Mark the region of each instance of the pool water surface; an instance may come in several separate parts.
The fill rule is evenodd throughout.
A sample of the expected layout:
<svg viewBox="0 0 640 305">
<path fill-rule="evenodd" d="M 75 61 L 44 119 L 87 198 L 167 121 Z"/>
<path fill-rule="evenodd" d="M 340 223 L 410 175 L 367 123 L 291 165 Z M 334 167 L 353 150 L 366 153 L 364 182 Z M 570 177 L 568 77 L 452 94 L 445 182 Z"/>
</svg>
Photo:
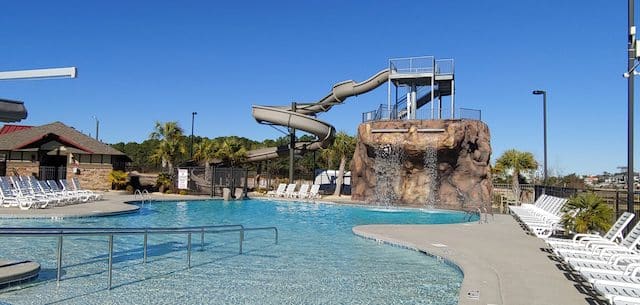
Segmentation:
<svg viewBox="0 0 640 305">
<path fill-rule="evenodd" d="M 200 235 L 193 236 L 192 268 L 187 268 L 187 235 L 149 235 L 148 263 L 142 264 L 142 236 L 114 236 L 113 290 L 107 290 L 107 255 L 108 245 L 106 237 L 65 237 L 63 252 L 63 272 L 60 286 L 56 284 L 56 237 L 20 238 L 3 238 L 0 259 L 36 260 L 43 266 L 38 280 L 0 290 L 0 304 L 317 304 L 456 304 L 463 275 L 458 269 L 432 257 L 413 251 L 382 244 L 355 236 L 351 230 L 354 226 L 366 224 L 433 224 L 466 222 L 466 214 L 459 212 L 398 209 L 394 210 L 376 209 L 353 206 L 255 200 L 232 202 L 210 200 L 203 201 L 155 202 L 143 205 L 139 213 L 118 216 L 54 220 L 46 219 L 0 219 L 0 226 L 101 227 L 173 227 L 230 224 L 242 224 L 247 227 L 277 226 L 279 231 L 279 245 L 274 244 L 273 231 L 246 232 L 243 255 L 238 255 L 238 233 L 205 235 L 205 251 L 200 251 Z"/>
</svg>

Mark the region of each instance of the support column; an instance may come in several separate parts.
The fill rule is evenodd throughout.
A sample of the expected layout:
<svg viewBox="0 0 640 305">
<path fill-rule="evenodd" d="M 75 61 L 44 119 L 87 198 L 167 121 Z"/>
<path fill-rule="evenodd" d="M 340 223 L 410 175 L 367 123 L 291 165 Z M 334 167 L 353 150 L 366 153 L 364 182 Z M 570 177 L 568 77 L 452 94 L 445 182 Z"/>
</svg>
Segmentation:
<svg viewBox="0 0 640 305">
<path fill-rule="evenodd" d="M 455 93 L 454 80 L 451 80 L 451 119 L 455 119 Z"/>
<path fill-rule="evenodd" d="M 294 165 L 295 143 L 296 142 L 295 135 L 295 129 L 290 127 L 289 130 L 290 135 L 289 152 L 289 184 L 293 183 L 294 177 Z M 295 102 L 292 102 L 291 106 L 291 110 L 292 112 L 296 112 L 297 107 Z"/>
<path fill-rule="evenodd" d="M 411 107 L 411 112 L 412 116 L 411 119 L 416 119 L 417 104 L 417 100 L 416 96 L 417 92 L 417 88 L 415 84 L 412 84 L 411 87 L 410 91 Z"/>
</svg>

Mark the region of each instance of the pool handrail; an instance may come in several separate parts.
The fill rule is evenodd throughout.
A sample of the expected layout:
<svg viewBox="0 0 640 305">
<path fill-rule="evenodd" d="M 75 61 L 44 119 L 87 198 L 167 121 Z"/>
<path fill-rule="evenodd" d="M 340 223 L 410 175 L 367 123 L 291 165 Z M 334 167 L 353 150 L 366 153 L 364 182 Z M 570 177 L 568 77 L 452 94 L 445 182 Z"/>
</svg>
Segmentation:
<svg viewBox="0 0 640 305">
<path fill-rule="evenodd" d="M 191 248 L 192 250 L 191 238 L 193 233 L 201 233 L 201 251 L 204 251 L 204 237 L 205 233 L 218 234 L 216 233 L 239 232 L 239 254 L 243 254 L 243 244 L 245 236 L 245 231 L 273 230 L 275 234 L 275 244 L 278 244 L 279 235 L 277 227 L 259 227 L 247 228 L 240 224 L 230 224 L 226 225 L 216 225 L 181 227 L 132 227 L 128 228 L 94 227 L 85 228 L 77 227 L 5 227 L 0 229 L 0 236 L 15 237 L 31 237 L 54 236 L 58 237 L 57 254 L 57 268 L 56 282 L 59 284 L 61 280 L 62 264 L 62 254 L 63 236 L 109 236 L 108 249 L 108 290 L 112 288 L 113 245 L 113 235 L 144 235 L 143 248 L 143 263 L 147 262 L 147 243 L 149 234 L 187 234 L 187 256 L 188 268 L 191 268 Z"/>
</svg>

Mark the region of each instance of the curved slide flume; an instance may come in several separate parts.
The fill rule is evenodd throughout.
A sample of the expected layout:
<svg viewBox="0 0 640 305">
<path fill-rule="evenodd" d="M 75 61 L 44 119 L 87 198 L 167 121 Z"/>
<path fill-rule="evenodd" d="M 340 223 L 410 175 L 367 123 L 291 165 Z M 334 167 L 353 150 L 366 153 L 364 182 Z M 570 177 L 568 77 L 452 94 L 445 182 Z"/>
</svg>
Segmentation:
<svg viewBox="0 0 640 305">
<path fill-rule="evenodd" d="M 268 106 L 252 105 L 252 113 L 257 122 L 263 124 L 270 124 L 293 128 L 307 132 L 316 136 L 318 140 L 314 142 L 304 142 L 296 143 L 296 150 L 304 151 L 305 150 L 311 151 L 326 147 L 332 143 L 335 135 L 335 128 L 330 124 L 315 118 L 315 115 L 320 112 L 325 112 L 331 109 L 334 105 L 341 104 L 349 97 L 369 92 L 387 81 L 389 74 L 389 69 L 385 69 L 380 71 L 368 79 L 359 83 L 352 80 L 343 81 L 334 85 L 331 91 L 325 97 L 314 103 L 299 105 L 294 113 L 289 106 Z M 288 154 L 289 150 L 288 146 L 281 146 L 258 149 L 247 152 L 247 161 L 252 162 L 261 161 L 276 158 Z"/>
</svg>

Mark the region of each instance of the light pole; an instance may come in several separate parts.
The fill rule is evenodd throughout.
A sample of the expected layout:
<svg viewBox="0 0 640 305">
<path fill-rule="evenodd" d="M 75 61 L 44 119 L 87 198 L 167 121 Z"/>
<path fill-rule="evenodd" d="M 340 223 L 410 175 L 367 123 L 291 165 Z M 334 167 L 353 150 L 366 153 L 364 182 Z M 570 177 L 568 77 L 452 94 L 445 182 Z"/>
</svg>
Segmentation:
<svg viewBox="0 0 640 305">
<path fill-rule="evenodd" d="M 637 65 L 635 63 L 637 56 L 637 42 L 635 38 L 634 7 L 634 0 L 628 0 L 628 50 L 628 103 L 628 148 L 627 179 L 627 211 L 635 214 L 634 201 L 634 160 L 633 156 L 634 152 L 634 102 L 634 82 L 635 68 Z"/>
<path fill-rule="evenodd" d="M 91 116 L 95 119 L 96 123 L 96 129 L 95 138 L 98 142 L 99 140 L 99 122 L 98 118 L 94 115 L 95 116 Z"/>
<path fill-rule="evenodd" d="M 193 159 L 193 146 L 194 128 L 194 119 L 196 114 L 197 116 L 197 112 L 192 112 L 191 129 L 190 146 L 190 159 Z"/>
<path fill-rule="evenodd" d="M 542 95 L 543 97 L 543 114 L 544 144 L 544 169 L 543 184 L 546 186 L 548 176 L 547 175 L 547 127 L 546 106 L 546 91 L 542 90 L 534 90 L 532 93 L 535 95 Z"/>
</svg>

